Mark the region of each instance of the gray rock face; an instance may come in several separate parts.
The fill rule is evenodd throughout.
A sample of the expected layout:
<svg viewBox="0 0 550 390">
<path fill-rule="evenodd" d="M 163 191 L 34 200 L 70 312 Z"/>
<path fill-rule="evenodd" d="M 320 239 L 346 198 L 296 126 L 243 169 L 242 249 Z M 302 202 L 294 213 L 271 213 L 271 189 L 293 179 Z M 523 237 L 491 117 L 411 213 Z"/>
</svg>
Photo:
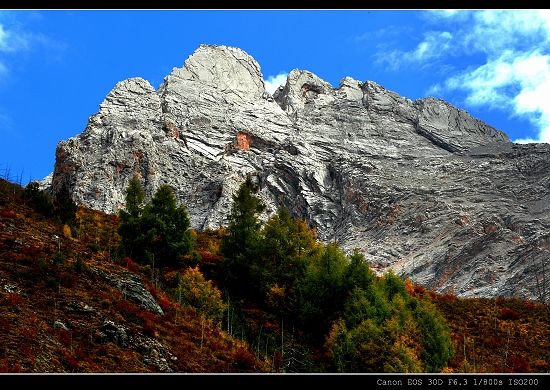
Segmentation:
<svg viewBox="0 0 550 390">
<path fill-rule="evenodd" d="M 92 272 L 101 277 L 114 287 L 121 291 L 124 295 L 125 298 L 139 305 L 146 310 L 159 315 L 164 315 L 163 311 L 149 291 L 144 286 L 138 276 L 132 273 L 124 272 L 119 274 L 109 273 L 93 267 Z"/>
<path fill-rule="evenodd" d="M 135 350 L 143 356 L 143 360 L 145 364 L 154 366 L 157 371 L 170 373 L 175 371 L 173 362 L 177 361 L 177 357 L 172 354 L 168 347 L 153 338 L 144 335 L 140 333 L 132 334 L 122 325 L 106 319 L 103 323 L 100 329 L 96 331 L 96 338 L 101 342 L 112 342 L 119 346 Z"/>
<path fill-rule="evenodd" d="M 117 84 L 88 123 L 83 133 L 57 145 L 55 172 L 50 182 L 54 190 L 67 181 L 77 202 L 107 212 L 117 212 L 124 204 L 124 191 L 134 173 L 140 176 L 149 197 L 163 183 L 171 185 L 189 210 L 194 228 L 215 228 L 225 224 L 232 196 L 247 175 L 255 175 L 261 187 L 260 195 L 267 206 L 265 218 L 283 204 L 318 230 L 320 240 L 338 240 L 347 251 L 359 247 L 378 272 L 390 268 L 438 291 L 453 291 L 460 296 L 514 296 L 541 299 L 546 290 L 542 280 L 548 280 L 550 237 L 550 145 L 515 145 L 502 133 L 441 100 L 430 98 L 411 101 L 370 81 L 362 82 L 345 77 L 337 89 L 308 71 L 292 70 L 285 85 L 271 95 L 266 92 L 258 63 L 240 49 L 203 45 L 185 61 L 184 68 L 175 68 L 156 91 L 143 79 L 130 79 Z"/>
</svg>

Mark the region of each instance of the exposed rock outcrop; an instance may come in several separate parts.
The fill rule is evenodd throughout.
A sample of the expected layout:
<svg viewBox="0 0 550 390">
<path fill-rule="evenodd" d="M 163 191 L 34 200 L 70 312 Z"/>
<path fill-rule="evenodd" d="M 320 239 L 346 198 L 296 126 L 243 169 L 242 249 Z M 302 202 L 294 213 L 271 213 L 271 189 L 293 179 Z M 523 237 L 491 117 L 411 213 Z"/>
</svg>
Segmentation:
<svg viewBox="0 0 550 390">
<path fill-rule="evenodd" d="M 67 181 L 77 202 L 108 212 L 116 212 L 124 205 L 124 191 L 134 173 L 140 176 L 149 197 L 163 182 L 171 185 L 189 210 L 194 228 L 215 228 L 225 223 L 232 196 L 247 174 L 256 176 L 267 208 L 265 217 L 283 205 L 316 228 L 322 240 L 337 240 L 348 250 L 359 247 L 378 271 L 390 268 L 439 291 L 452 291 L 462 296 L 493 296 L 498 295 L 541 298 L 542 271 L 548 270 L 550 231 L 550 145 L 515 145 L 502 133 L 441 100 L 430 98 L 411 101 L 371 81 L 362 82 L 345 77 L 337 89 L 308 71 L 292 70 L 285 85 L 271 95 L 266 92 L 258 63 L 240 49 L 203 45 L 185 61 L 184 68 L 174 68 L 157 91 L 143 79 L 131 79 L 118 83 L 92 117 L 83 133 L 59 144 L 52 184 L 54 189 Z"/>
<path fill-rule="evenodd" d="M 109 273 L 95 267 L 92 271 L 95 275 L 97 275 L 122 292 L 125 298 L 139 305 L 146 310 L 159 315 L 164 315 L 163 311 L 149 291 L 145 288 L 140 279 L 137 275 L 127 272 L 121 273 L 119 274 Z"/>
<path fill-rule="evenodd" d="M 155 367 L 155 371 L 162 372 L 172 372 L 176 371 L 173 366 L 174 361 L 178 358 L 172 354 L 168 347 L 153 338 L 144 335 L 140 333 L 133 334 L 126 329 L 123 325 L 114 322 L 110 320 L 105 320 L 100 329 L 96 331 L 95 335 L 98 340 L 102 342 L 112 342 L 121 347 L 133 349 L 140 353 L 143 357 L 143 360 L 145 364 Z"/>
</svg>

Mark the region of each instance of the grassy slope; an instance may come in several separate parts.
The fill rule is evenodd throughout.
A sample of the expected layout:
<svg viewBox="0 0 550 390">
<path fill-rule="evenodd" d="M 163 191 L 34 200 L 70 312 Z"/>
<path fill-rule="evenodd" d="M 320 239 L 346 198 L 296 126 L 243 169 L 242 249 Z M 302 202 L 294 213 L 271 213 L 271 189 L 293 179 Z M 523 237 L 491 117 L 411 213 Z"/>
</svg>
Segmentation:
<svg viewBox="0 0 550 390">
<path fill-rule="evenodd" d="M 233 338 L 190 309 L 180 307 L 161 293 L 153 291 L 165 310 L 165 316 L 154 315 L 125 300 L 122 293 L 95 276 L 90 270 L 95 267 L 113 273 L 129 270 L 110 261 L 108 252 L 101 252 L 88 241 L 64 236 L 63 226 L 41 216 L 22 202 L 21 188 L 0 180 L 0 330 L 0 371 L 49 372 L 146 372 L 159 370 L 148 363 L 141 351 L 100 338 L 100 328 L 106 319 L 126 327 L 129 335 L 143 334 L 164 344 L 178 359 L 172 363 L 178 371 L 199 372 L 264 371 L 264 363 L 256 360 L 245 343 Z M 113 218 L 99 213 L 92 213 L 101 229 L 112 230 Z M 142 276 L 146 286 L 151 286 L 146 275 L 150 269 L 136 268 L 136 272 Z M 55 320 L 61 320 L 70 330 L 54 329 Z M 83 260 L 84 268 L 79 274 L 76 269 L 77 255 Z M 91 306 L 92 312 L 77 312 L 78 304 Z M 56 264 L 52 261 L 59 249 L 60 243 L 62 259 Z M 105 243 L 98 239 L 101 247 L 106 247 Z M 53 238 L 54 234 L 60 237 L 60 242 Z"/>
<path fill-rule="evenodd" d="M 257 360 L 246 345 L 210 323 L 190 309 L 175 304 L 165 295 L 152 289 L 150 281 L 151 269 L 146 267 L 132 267 L 144 280 L 165 310 L 165 316 L 156 316 L 125 300 L 121 293 L 93 275 L 90 269 L 99 268 L 112 273 L 128 270 L 110 260 L 109 249 L 117 245 L 115 217 L 87 210 L 80 210 L 81 221 L 88 221 L 87 233 L 76 239 L 64 236 L 63 226 L 41 216 L 23 202 L 20 188 L 0 179 L 0 330 L 0 371 L 74 372 L 128 372 L 157 371 L 156 367 L 147 364 L 143 354 L 135 349 L 100 340 L 97 333 L 106 318 L 125 326 L 130 334 L 144 334 L 165 344 L 177 358 L 174 366 L 178 371 L 193 372 L 260 371 L 277 368 L 276 356 L 266 357 L 266 362 Z M 427 295 L 445 316 L 451 329 L 456 351 L 448 371 L 485 372 L 550 372 L 550 311 L 548 306 L 512 299 L 458 299 L 452 296 L 435 294 L 416 287 L 416 293 Z M 218 252 L 221 232 L 204 232 L 197 235 L 198 251 L 203 260 L 202 269 L 207 277 L 220 259 Z M 276 335 L 279 324 L 270 315 L 253 306 L 245 310 L 250 328 L 272 328 Z M 92 313 L 79 313 L 72 309 L 74 302 L 86 304 L 94 309 Z M 52 235 L 61 237 L 62 265 L 51 262 L 58 251 L 59 245 Z M 75 267 L 77 255 L 85 262 L 84 272 L 77 273 Z M 53 328 L 56 318 L 70 326 L 68 331 Z"/>
</svg>

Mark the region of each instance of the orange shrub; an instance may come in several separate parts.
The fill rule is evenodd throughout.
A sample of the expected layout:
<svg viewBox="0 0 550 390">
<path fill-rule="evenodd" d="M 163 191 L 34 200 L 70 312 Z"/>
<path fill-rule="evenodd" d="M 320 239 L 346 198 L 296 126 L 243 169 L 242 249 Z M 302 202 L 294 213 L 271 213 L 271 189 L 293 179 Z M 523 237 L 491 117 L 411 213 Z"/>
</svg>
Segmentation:
<svg viewBox="0 0 550 390">
<path fill-rule="evenodd" d="M 66 238 L 72 238 L 71 228 L 66 224 L 64 224 L 63 227 L 62 232 L 63 230 L 63 236 Z"/>
<path fill-rule="evenodd" d="M 409 278 L 407 278 L 405 282 L 405 289 L 407 293 L 411 296 L 415 297 L 416 295 L 416 293 L 414 285 L 411 279 Z"/>
</svg>

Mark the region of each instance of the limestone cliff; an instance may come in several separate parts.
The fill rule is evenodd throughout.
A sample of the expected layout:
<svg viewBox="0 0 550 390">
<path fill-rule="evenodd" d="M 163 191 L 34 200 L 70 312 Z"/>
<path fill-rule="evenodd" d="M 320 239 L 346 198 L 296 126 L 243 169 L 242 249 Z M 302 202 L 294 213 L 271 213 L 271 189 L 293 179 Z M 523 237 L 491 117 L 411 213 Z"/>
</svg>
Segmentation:
<svg viewBox="0 0 550 390">
<path fill-rule="evenodd" d="M 378 272 L 390 268 L 438 291 L 452 291 L 461 296 L 512 296 L 538 298 L 545 293 L 550 265 L 550 144 L 517 145 L 510 142 L 506 135 L 442 100 L 430 98 L 411 101 L 371 81 L 361 82 L 346 76 L 336 89 L 307 70 L 292 70 L 285 85 L 271 95 L 266 91 L 258 62 L 238 48 L 202 45 L 186 60 L 183 68 L 174 68 L 157 91 L 140 77 L 122 81 L 115 86 L 80 135 L 59 143 L 51 185 L 54 190 L 66 181 L 72 190 L 75 201 L 106 212 L 115 212 L 124 205 L 124 191 L 133 174 L 139 174 L 149 196 L 163 183 L 170 184 L 188 208 L 195 228 L 215 228 L 224 224 L 231 205 L 231 197 L 247 175 L 254 175 L 260 186 L 267 208 L 265 217 L 284 204 L 295 216 L 305 218 L 318 232 L 321 240 L 337 240 L 347 249 L 360 248 Z"/>
</svg>

